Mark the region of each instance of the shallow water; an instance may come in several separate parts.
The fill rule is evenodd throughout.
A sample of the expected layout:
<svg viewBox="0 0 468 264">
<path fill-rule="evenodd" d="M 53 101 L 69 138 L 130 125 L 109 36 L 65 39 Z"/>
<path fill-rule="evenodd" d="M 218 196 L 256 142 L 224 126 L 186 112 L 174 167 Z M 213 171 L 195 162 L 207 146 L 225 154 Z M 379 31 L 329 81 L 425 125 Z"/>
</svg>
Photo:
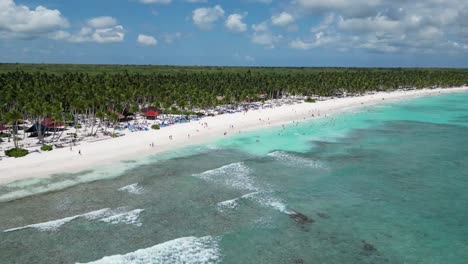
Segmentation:
<svg viewBox="0 0 468 264">
<path fill-rule="evenodd" d="M 251 132 L 224 139 L 206 146 L 198 146 L 122 164 L 112 168 L 101 168 L 73 175 L 57 175 L 49 179 L 24 181 L 0 187 L 0 263 L 85 263 L 95 261 L 99 263 L 193 263 L 466 263 L 468 256 L 468 152 L 468 93 L 426 98 L 359 109 L 354 112 L 267 130 Z"/>
</svg>

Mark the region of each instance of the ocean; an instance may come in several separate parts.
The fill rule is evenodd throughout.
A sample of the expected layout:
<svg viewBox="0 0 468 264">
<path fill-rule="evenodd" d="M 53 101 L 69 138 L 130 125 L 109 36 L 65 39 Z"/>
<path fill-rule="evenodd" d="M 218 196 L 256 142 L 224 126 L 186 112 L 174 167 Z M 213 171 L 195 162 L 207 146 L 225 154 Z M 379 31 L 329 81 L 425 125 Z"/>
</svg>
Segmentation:
<svg viewBox="0 0 468 264">
<path fill-rule="evenodd" d="M 193 146 L 168 153 L 126 160 L 114 166 L 98 168 L 75 174 L 54 175 L 50 178 L 21 181 L 0 187 L 0 263 L 395 263 L 468 263 L 468 92 L 377 105 L 314 120 L 304 120 L 270 129 L 239 134 L 200 146 Z"/>
</svg>

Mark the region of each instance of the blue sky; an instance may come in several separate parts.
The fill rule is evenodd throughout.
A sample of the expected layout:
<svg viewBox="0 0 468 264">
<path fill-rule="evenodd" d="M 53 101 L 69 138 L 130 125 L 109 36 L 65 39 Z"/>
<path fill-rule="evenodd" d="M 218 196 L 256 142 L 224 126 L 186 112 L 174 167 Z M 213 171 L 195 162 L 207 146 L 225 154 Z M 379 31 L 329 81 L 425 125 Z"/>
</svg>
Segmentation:
<svg viewBox="0 0 468 264">
<path fill-rule="evenodd" d="M 132 64 L 286 66 L 374 66 L 407 67 L 468 67 L 468 1 L 462 0 L 325 0 L 140 0 L 82 0 L 76 1 L 54 0 L 0 0 L 0 62 L 69 63 Z"/>
</svg>

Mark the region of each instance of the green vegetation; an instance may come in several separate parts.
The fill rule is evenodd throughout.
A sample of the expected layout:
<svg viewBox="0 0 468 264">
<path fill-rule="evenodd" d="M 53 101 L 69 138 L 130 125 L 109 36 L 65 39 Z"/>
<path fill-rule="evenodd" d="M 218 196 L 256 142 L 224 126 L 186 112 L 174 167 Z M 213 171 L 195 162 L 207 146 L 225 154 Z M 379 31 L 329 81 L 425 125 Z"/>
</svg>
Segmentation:
<svg viewBox="0 0 468 264">
<path fill-rule="evenodd" d="M 58 122 L 72 124 L 74 119 L 80 122 L 73 124 L 80 130 L 82 125 L 85 131 L 91 135 L 96 133 L 102 124 L 115 129 L 120 115 L 126 111 L 137 112 L 142 107 L 153 106 L 165 113 L 193 114 L 196 109 L 226 104 L 234 104 L 280 98 L 286 95 L 319 96 L 332 96 L 343 93 L 360 94 L 373 90 L 390 90 L 407 87 L 421 88 L 435 86 L 441 87 L 460 86 L 468 83 L 468 69 L 419 69 L 313 68 L 254 68 L 232 67 L 188 67 L 154 66 L 92 65 L 4 64 L 0 64 L 0 124 L 9 124 L 12 128 L 9 132 L 15 140 L 15 147 L 19 147 L 16 138 L 18 125 L 24 118 L 38 125 L 48 115 Z M 38 130 L 39 140 L 43 141 L 43 132 Z"/>
<path fill-rule="evenodd" d="M 44 145 L 39 148 L 43 151 L 52 151 L 53 150 L 53 146 L 51 145 Z"/>
<path fill-rule="evenodd" d="M 14 149 L 6 150 L 5 151 L 5 155 L 9 157 L 14 157 L 16 158 L 25 156 L 29 153 L 28 150 L 19 148 L 12 148 Z"/>
<path fill-rule="evenodd" d="M 155 130 L 160 130 L 160 126 L 156 124 L 154 124 L 150 127 Z"/>
<path fill-rule="evenodd" d="M 306 103 L 316 103 L 316 100 L 312 98 L 308 98 L 304 100 Z"/>
</svg>

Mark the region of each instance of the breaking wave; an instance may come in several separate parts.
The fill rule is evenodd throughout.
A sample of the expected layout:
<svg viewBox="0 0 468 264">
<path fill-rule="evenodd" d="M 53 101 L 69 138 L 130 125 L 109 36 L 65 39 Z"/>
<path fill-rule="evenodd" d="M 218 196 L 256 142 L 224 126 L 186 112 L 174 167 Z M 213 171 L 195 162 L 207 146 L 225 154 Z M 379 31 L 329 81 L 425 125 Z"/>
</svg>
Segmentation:
<svg viewBox="0 0 468 264">
<path fill-rule="evenodd" d="M 134 225 L 137 226 L 141 226 L 142 224 L 139 219 L 139 217 L 140 213 L 144 211 L 144 209 L 138 209 L 127 212 L 110 216 L 106 218 L 101 219 L 100 221 L 112 224 L 117 224 L 121 223 Z"/>
<path fill-rule="evenodd" d="M 192 175 L 204 180 L 210 182 L 217 184 L 228 186 L 236 189 L 254 191 L 260 190 L 255 186 L 255 182 L 249 175 L 251 174 L 251 170 L 241 162 L 237 163 L 233 163 L 216 169 L 206 171 L 202 173 Z"/>
<path fill-rule="evenodd" d="M 222 212 L 226 210 L 227 209 L 234 209 L 238 207 L 239 205 L 239 201 L 238 203 L 239 198 L 237 198 L 235 199 L 228 200 L 221 202 L 220 201 L 217 205 L 217 209 Z"/>
<path fill-rule="evenodd" d="M 77 219 L 82 218 L 88 220 L 97 220 L 108 223 L 112 224 L 116 224 L 120 223 L 129 224 L 140 226 L 142 225 L 139 220 L 139 215 L 144 209 L 138 209 L 130 211 L 126 211 L 124 207 L 113 209 L 107 208 L 73 216 L 63 218 L 46 222 L 29 225 L 5 230 L 2 232 L 9 232 L 21 230 L 30 228 L 35 229 L 39 231 L 57 231 L 64 225 Z"/>
<path fill-rule="evenodd" d="M 240 206 L 240 200 L 250 200 L 264 207 L 270 208 L 286 214 L 290 214 L 291 212 L 287 210 L 287 206 L 285 202 L 280 199 L 273 196 L 271 191 L 259 191 L 255 192 L 249 193 L 238 198 L 224 201 L 217 204 L 217 209 L 222 212 L 229 209 L 235 209 Z"/>
<path fill-rule="evenodd" d="M 221 260 L 221 256 L 219 246 L 219 239 L 209 236 L 204 237 L 187 237 L 175 239 L 149 248 L 142 249 L 123 255 L 119 255 L 107 256 L 99 260 L 88 263 L 99 264 L 111 264 L 138 263 L 147 264 L 172 263 L 176 264 L 180 263 L 189 264 L 212 263 L 219 263 Z"/>
<path fill-rule="evenodd" d="M 270 191 L 262 191 L 258 192 L 255 192 L 244 195 L 239 198 L 244 199 L 248 199 L 256 202 L 262 206 L 274 209 L 283 213 L 287 214 L 291 213 L 286 209 L 288 207 L 287 206 L 281 199 L 274 197 Z"/>
<path fill-rule="evenodd" d="M 325 166 L 322 162 L 306 158 L 301 157 L 282 151 L 276 151 L 268 154 L 267 155 L 274 158 L 279 161 L 283 162 L 292 166 L 309 167 L 307 168 L 321 169 L 325 168 Z"/>
<path fill-rule="evenodd" d="M 3 231 L 8 232 L 16 231 L 24 229 L 31 228 L 41 231 L 57 231 L 62 226 L 76 219 L 80 218 L 84 218 L 88 220 L 94 220 L 99 218 L 106 217 L 112 214 L 112 210 L 107 208 L 87 213 L 73 216 L 55 220 L 46 222 L 29 225 L 21 227 L 14 228 Z"/>
<path fill-rule="evenodd" d="M 143 193 L 144 192 L 144 188 L 139 185 L 138 183 L 135 183 L 118 189 L 119 191 L 128 192 L 126 193 L 136 194 L 138 195 Z"/>
</svg>

